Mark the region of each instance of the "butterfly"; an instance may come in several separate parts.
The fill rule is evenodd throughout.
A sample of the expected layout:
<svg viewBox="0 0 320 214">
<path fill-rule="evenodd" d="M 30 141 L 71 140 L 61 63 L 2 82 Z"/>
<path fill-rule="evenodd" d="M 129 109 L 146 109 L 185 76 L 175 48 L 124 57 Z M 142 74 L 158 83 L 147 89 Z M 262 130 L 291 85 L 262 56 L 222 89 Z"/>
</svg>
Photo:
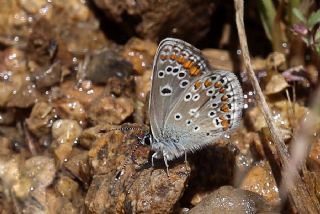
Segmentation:
<svg viewBox="0 0 320 214">
<path fill-rule="evenodd" d="M 220 70 L 211 70 L 208 63 L 203 57 L 200 51 L 187 42 L 173 38 L 165 38 L 159 45 L 154 59 L 151 92 L 149 103 L 149 108 L 151 132 L 150 139 L 151 150 L 155 152 L 152 156 L 152 166 L 154 158 L 158 159 L 163 158 L 168 171 L 168 161 L 175 159 L 190 152 L 194 152 L 207 145 L 214 143 L 219 139 L 235 130 L 239 125 L 241 120 L 243 105 L 243 94 L 241 86 L 236 76 L 231 72 Z"/>
</svg>

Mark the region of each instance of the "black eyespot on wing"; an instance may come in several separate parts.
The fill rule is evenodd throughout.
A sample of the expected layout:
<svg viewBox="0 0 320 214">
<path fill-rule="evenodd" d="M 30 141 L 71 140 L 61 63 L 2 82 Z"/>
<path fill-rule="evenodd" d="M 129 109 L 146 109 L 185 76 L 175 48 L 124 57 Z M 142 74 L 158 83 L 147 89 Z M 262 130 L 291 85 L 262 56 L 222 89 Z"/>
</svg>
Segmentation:
<svg viewBox="0 0 320 214">
<path fill-rule="evenodd" d="M 164 88 L 160 91 L 164 94 L 170 94 L 172 92 L 171 89 L 167 88 Z"/>
<path fill-rule="evenodd" d="M 173 73 L 175 73 L 179 72 L 179 69 L 178 68 L 174 68 L 173 71 Z"/>
</svg>

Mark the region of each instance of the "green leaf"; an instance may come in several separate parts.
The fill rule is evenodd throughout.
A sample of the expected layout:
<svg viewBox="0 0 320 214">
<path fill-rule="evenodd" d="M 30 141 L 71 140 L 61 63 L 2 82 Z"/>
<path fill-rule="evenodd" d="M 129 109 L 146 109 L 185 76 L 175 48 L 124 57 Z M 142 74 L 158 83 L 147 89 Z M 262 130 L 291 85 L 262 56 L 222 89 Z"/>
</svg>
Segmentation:
<svg viewBox="0 0 320 214">
<path fill-rule="evenodd" d="M 315 48 L 316 51 L 319 56 L 320 54 L 320 45 L 316 45 Z"/>
<path fill-rule="evenodd" d="M 307 22 L 305 17 L 299 9 L 295 8 L 293 8 L 292 11 L 293 13 L 301 22 L 306 23 Z"/>
<path fill-rule="evenodd" d="M 316 32 L 314 38 L 314 39 L 317 43 L 319 41 L 320 43 L 320 27 L 319 27 Z"/>
<path fill-rule="evenodd" d="M 274 26 L 273 26 L 276 14 L 276 11 L 273 3 L 272 0 L 259 0 L 258 2 L 258 6 L 259 12 L 266 35 L 269 40 L 272 41 L 272 30 Z"/>
<path fill-rule="evenodd" d="M 309 17 L 307 23 L 308 27 L 311 29 L 318 23 L 320 23 L 320 10 L 313 12 Z"/>
</svg>

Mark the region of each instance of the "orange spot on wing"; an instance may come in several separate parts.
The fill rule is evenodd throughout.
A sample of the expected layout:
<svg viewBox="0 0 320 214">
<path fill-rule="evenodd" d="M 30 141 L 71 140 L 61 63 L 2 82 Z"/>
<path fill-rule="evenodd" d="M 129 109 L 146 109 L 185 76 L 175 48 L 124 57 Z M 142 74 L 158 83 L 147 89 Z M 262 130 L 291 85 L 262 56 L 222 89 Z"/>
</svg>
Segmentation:
<svg viewBox="0 0 320 214">
<path fill-rule="evenodd" d="M 167 56 L 165 55 L 160 55 L 160 59 L 162 60 L 166 60 L 167 58 Z"/>
<path fill-rule="evenodd" d="M 223 126 L 223 130 L 226 131 L 229 127 L 230 124 L 228 120 L 224 119 L 221 121 L 221 125 Z"/>
<path fill-rule="evenodd" d="M 229 112 L 229 108 L 227 104 L 226 103 L 222 104 L 222 106 L 220 108 L 221 111 L 225 112 Z"/>
<path fill-rule="evenodd" d="M 171 56 L 170 54 L 170 59 L 172 60 L 176 60 L 177 57 L 176 54 L 172 54 Z"/>
<path fill-rule="evenodd" d="M 186 69 L 190 69 L 192 67 L 193 63 L 192 61 L 186 61 L 183 65 L 184 68 Z"/>
<path fill-rule="evenodd" d="M 219 80 L 219 82 L 216 82 L 214 85 L 214 87 L 219 88 L 223 87 L 222 86 L 222 84 Z"/>
<path fill-rule="evenodd" d="M 220 93 L 224 93 L 225 91 L 225 89 L 221 87 L 219 91 Z"/>
<path fill-rule="evenodd" d="M 213 83 L 212 84 L 211 80 L 207 79 L 204 83 L 204 85 L 206 88 L 210 87 Z"/>
<path fill-rule="evenodd" d="M 186 59 L 182 56 L 180 56 L 177 58 L 177 62 L 181 64 L 184 64 L 185 60 Z"/>
<path fill-rule="evenodd" d="M 201 87 L 201 83 L 202 82 L 198 81 L 194 83 L 194 87 L 196 90 L 200 88 Z"/>
<path fill-rule="evenodd" d="M 227 101 L 228 100 L 228 96 L 226 95 L 224 95 L 221 97 L 221 101 Z"/>
<path fill-rule="evenodd" d="M 198 66 L 194 65 L 189 69 L 189 74 L 192 76 L 198 76 L 200 74 L 200 70 Z"/>
</svg>

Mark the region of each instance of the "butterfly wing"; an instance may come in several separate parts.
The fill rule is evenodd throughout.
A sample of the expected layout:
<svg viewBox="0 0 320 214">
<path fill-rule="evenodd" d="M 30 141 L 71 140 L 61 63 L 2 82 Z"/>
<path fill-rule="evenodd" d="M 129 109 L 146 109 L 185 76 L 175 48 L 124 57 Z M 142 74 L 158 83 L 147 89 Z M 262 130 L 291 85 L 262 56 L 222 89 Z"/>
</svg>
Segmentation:
<svg viewBox="0 0 320 214">
<path fill-rule="evenodd" d="M 152 82 L 151 95 L 149 103 L 150 119 L 151 130 L 155 139 L 158 140 L 163 136 L 164 124 L 166 119 L 171 110 L 176 104 L 178 98 L 183 96 L 187 87 L 190 86 L 191 82 L 198 77 L 208 72 L 207 64 L 201 55 L 200 51 L 191 45 L 179 39 L 167 38 L 160 43 L 154 60 Z"/>
<path fill-rule="evenodd" d="M 193 151 L 210 143 L 238 127 L 241 119 L 243 104 L 243 95 L 241 86 L 237 78 L 233 73 L 225 71 L 211 71 L 202 75 L 198 78 L 194 80 L 181 96 L 177 100 L 166 118 L 164 126 L 165 131 L 175 135 L 178 139 L 173 147 L 181 148 L 185 151 Z M 178 151 L 175 156 L 181 155 Z"/>
</svg>

